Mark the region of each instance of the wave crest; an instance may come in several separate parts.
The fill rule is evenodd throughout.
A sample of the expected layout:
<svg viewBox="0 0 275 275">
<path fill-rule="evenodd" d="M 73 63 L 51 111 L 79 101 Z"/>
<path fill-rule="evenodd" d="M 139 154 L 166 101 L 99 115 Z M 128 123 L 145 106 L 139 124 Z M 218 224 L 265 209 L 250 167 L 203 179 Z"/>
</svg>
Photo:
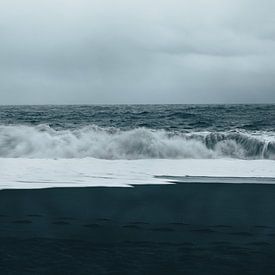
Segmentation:
<svg viewBox="0 0 275 275">
<path fill-rule="evenodd" d="M 140 128 L 124 131 L 114 128 L 101 128 L 94 125 L 89 126 L 78 129 L 56 130 L 46 125 L 40 125 L 38 126 L 0 126 L 0 157 L 9 157 L 14 158 L 18 157 L 33 158 L 80 158 L 89 157 L 105 159 L 137 159 L 164 158 L 168 159 L 185 158 L 221 158 L 226 157 L 244 159 L 275 159 L 275 134 L 258 134 L 238 132 L 177 133 L 167 132 L 163 130 L 153 130 L 145 128 Z"/>
</svg>

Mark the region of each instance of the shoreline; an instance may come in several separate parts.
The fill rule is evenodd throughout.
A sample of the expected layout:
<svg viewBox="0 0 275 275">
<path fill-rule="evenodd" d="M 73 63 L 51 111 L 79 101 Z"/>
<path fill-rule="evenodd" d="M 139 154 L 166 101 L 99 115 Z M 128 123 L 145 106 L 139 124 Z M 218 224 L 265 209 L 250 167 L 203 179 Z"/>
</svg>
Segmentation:
<svg viewBox="0 0 275 275">
<path fill-rule="evenodd" d="M 225 159 L 151 159 L 129 160 L 108 160 L 88 158 L 80 159 L 52 159 L 0 158 L 0 165 L 1 169 L 0 178 L 0 189 L 28 189 L 52 187 L 95 187 L 99 186 L 112 187 L 127 187 L 148 184 L 169 184 L 169 180 L 172 176 L 173 181 L 195 181 L 212 177 L 208 182 L 215 181 L 222 178 L 227 181 L 232 178 L 242 182 L 254 183 L 256 177 L 262 182 L 265 178 L 270 182 L 275 184 L 275 177 L 274 160 L 247 160 Z"/>
<path fill-rule="evenodd" d="M 130 274 L 137 269 L 137 274 L 165 274 L 169 271 L 173 274 L 211 274 L 215 270 L 221 274 L 229 274 L 233 272 L 240 272 L 250 274 L 268 274 L 275 271 L 274 257 L 275 253 L 275 185 L 245 184 L 234 184 L 181 183 L 168 185 L 137 185 L 132 188 L 116 188 L 100 187 L 35 189 L 23 190 L 0 190 L 0 221 L 1 225 L 0 236 L 0 271 L 6 273 L 19 271 L 26 275 L 30 267 L 38 274 L 42 264 L 45 272 L 40 274 L 71 272 L 72 269 L 83 274 L 88 274 L 93 269 L 95 274 L 110 274 L 102 272 L 101 268 L 121 274 Z M 9 255 L 11 255 L 15 265 L 9 265 Z M 82 262 L 81 267 L 76 263 Z"/>
<path fill-rule="evenodd" d="M 103 219 L 120 223 L 144 222 L 151 223 L 178 223 L 211 226 L 219 225 L 238 226 L 266 226 L 275 227 L 275 185 L 269 184 L 237 184 L 205 183 L 195 182 L 189 183 L 185 182 L 165 185 L 135 185 L 131 188 L 119 187 L 114 188 L 104 187 L 84 187 L 33 189 L 9 189 L 0 191 L 0 218 L 3 223 L 5 217 L 26 220 L 36 217 L 47 219 L 49 225 L 51 220 L 60 220 L 64 217 L 74 220 L 78 223 Z M 34 223 L 29 222 L 30 227 L 40 220 L 34 219 Z M 45 232 L 41 230 L 41 235 Z"/>
</svg>

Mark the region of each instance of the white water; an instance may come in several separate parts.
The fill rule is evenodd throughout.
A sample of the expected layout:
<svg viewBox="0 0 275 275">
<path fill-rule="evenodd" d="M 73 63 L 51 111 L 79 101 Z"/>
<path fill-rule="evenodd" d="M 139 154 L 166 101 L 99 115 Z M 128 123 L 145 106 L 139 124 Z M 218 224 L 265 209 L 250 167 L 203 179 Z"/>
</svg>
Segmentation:
<svg viewBox="0 0 275 275">
<path fill-rule="evenodd" d="M 104 160 L 91 158 L 77 159 L 48 159 L 0 158 L 0 189 L 7 189 L 14 188 L 18 189 L 33 188 L 65 187 L 100 186 L 117 187 L 115 186 L 128 187 L 139 184 L 166 184 L 171 183 L 165 178 L 157 178 L 154 176 L 177 176 L 181 177 L 188 176 L 231 177 L 241 177 L 246 178 L 250 177 L 257 178 L 265 177 L 274 178 L 275 184 L 275 161 L 269 160 L 252 160 L 214 159 L 210 160 L 200 159 L 164 160 L 164 159 L 130 160 Z"/>
<path fill-rule="evenodd" d="M 89 126 L 78 129 L 62 130 L 58 131 L 46 125 L 40 125 L 38 126 L 0 126 L 0 158 L 82 158 L 89 157 L 103 159 L 181 159 L 187 158 L 198 159 L 232 158 L 241 159 L 275 159 L 275 136 L 274 132 L 264 133 L 238 132 L 211 133 L 207 132 L 203 133 L 176 133 L 140 128 L 127 131 L 121 131 L 115 128 L 100 128 L 96 126 Z"/>
</svg>

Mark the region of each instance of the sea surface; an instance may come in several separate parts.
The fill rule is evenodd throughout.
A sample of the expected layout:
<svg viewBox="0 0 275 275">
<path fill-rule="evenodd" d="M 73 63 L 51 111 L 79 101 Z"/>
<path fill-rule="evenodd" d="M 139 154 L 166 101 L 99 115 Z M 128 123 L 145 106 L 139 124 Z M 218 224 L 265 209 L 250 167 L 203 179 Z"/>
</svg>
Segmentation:
<svg viewBox="0 0 275 275">
<path fill-rule="evenodd" d="M 75 106 L 0 106 L 0 274 L 204 274 L 275 274 L 275 105 L 89 105 Z"/>
<path fill-rule="evenodd" d="M 98 105 L 71 105 L 62 106 L 0 106 L 0 158 L 92 158 L 113 160 L 118 159 L 132 160 L 137 159 L 214 159 L 218 158 L 247 159 L 275 159 L 275 105 Z"/>
</svg>

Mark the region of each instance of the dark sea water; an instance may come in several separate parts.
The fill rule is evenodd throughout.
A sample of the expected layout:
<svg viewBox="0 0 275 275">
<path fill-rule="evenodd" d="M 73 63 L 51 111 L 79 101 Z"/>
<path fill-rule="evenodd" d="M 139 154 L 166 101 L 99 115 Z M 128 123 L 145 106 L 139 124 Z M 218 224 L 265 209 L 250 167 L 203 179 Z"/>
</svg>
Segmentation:
<svg viewBox="0 0 275 275">
<path fill-rule="evenodd" d="M 275 105 L 140 105 L 76 106 L 0 106 L 0 274 L 140 274 L 170 274 L 275 274 L 275 176 Z"/>
<path fill-rule="evenodd" d="M 214 158 L 227 157 L 243 159 L 275 159 L 275 105 L 108 105 L 104 106 L 88 105 L 73 105 L 71 106 L 0 106 L 0 157 L 35 157 L 46 158 L 50 157 L 63 158 L 73 158 L 92 157 L 106 159 L 178 158 Z M 59 150 L 55 150 L 58 145 Z"/>
<path fill-rule="evenodd" d="M 46 124 L 55 129 L 73 129 L 91 125 L 96 125 L 100 127 L 113 127 L 128 130 L 143 127 L 154 129 L 164 129 L 170 131 L 190 132 L 205 131 L 227 131 L 232 130 L 271 131 L 275 131 L 275 105 L 98 105 L 64 105 L 57 106 L 51 105 L 37 106 L 0 106 L 0 121 L 1 125 L 33 125 Z"/>
</svg>

